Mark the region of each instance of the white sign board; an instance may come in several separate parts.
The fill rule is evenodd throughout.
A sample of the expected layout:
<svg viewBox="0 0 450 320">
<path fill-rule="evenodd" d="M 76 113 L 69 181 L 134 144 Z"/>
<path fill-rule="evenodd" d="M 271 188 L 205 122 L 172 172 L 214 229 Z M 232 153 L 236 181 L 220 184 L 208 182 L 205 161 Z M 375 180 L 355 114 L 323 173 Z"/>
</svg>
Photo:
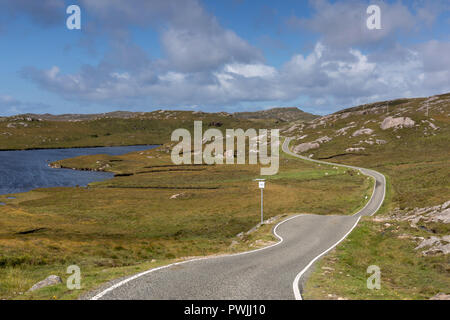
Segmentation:
<svg viewBox="0 0 450 320">
<path fill-rule="evenodd" d="M 265 187 L 265 182 L 264 181 L 260 181 L 259 183 L 259 187 L 260 189 L 264 189 Z"/>
</svg>

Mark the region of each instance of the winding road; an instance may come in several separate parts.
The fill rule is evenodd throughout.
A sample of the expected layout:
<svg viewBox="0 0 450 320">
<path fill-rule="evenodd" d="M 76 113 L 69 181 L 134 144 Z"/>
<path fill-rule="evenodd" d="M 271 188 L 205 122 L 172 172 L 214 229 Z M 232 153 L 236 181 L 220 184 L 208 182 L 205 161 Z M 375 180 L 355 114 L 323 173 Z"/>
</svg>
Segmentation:
<svg viewBox="0 0 450 320">
<path fill-rule="evenodd" d="M 336 246 L 355 228 L 362 216 L 374 215 L 384 202 L 386 184 L 385 177 L 381 174 L 372 170 L 314 160 L 297 155 L 288 149 L 290 140 L 288 137 L 283 144 L 283 152 L 310 161 L 355 169 L 376 180 L 372 196 L 366 206 L 353 216 L 320 215 L 304 214 L 291 217 L 279 223 L 274 229 L 274 233 L 280 242 L 268 247 L 235 255 L 201 258 L 177 263 L 143 272 L 134 276 L 120 280 L 91 294 L 90 298 L 94 300 L 103 299 L 109 300 L 120 299 L 146 300 L 150 299 L 173 300 L 275 300 L 302 299 L 301 292 L 308 271 L 312 264 Z"/>
</svg>

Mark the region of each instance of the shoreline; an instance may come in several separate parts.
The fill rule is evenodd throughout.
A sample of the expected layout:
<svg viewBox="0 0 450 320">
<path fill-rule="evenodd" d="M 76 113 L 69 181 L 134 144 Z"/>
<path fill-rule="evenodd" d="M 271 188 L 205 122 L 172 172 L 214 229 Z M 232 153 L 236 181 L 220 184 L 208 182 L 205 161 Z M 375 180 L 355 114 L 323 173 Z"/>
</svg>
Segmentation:
<svg viewBox="0 0 450 320">
<path fill-rule="evenodd" d="M 35 147 L 37 148 L 31 147 L 32 148 L 14 149 L 4 149 L 0 148 L 0 152 L 5 151 L 23 151 L 44 150 L 55 150 L 76 149 L 81 149 L 88 148 L 92 149 L 97 148 L 121 147 L 145 146 L 156 146 L 158 147 L 164 144 L 156 143 L 158 144 L 140 144 L 120 145 L 110 145 L 104 146 L 106 145 L 100 146 L 102 145 L 92 146 L 84 146 L 64 147 L 53 147 L 43 148 Z"/>
</svg>

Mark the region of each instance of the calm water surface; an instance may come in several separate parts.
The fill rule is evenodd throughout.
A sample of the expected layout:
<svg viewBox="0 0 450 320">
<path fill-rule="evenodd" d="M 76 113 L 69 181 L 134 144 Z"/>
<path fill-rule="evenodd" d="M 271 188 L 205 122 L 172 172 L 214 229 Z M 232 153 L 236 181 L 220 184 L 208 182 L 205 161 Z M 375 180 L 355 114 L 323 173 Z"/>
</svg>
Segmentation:
<svg viewBox="0 0 450 320">
<path fill-rule="evenodd" d="M 124 146 L 122 147 L 82 148 L 64 149 L 50 149 L 18 151 L 0 151 L 0 194 L 7 194 L 25 192 L 36 188 L 55 187 L 85 186 L 92 182 L 107 180 L 113 177 L 113 173 L 101 172 L 79 171 L 67 169 L 55 169 L 48 167 L 49 162 L 85 155 L 107 154 L 108 155 L 121 155 L 131 152 L 147 150 L 157 147 L 155 146 Z"/>
</svg>

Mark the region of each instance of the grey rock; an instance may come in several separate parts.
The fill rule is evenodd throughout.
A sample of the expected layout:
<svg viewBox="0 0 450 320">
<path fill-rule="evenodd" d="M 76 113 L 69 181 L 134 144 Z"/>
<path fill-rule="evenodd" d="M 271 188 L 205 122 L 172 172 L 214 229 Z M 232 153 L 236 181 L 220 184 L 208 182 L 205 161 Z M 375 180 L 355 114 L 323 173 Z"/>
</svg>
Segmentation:
<svg viewBox="0 0 450 320">
<path fill-rule="evenodd" d="M 373 134 L 374 130 L 367 128 L 364 128 L 360 129 L 356 131 L 351 135 L 354 137 L 359 136 L 365 134 L 365 135 L 369 135 Z"/>
<path fill-rule="evenodd" d="M 30 291 L 34 291 L 45 287 L 50 286 L 56 285 L 62 283 L 62 279 L 58 276 L 54 275 L 50 275 L 45 279 L 33 285 L 29 290 Z"/>
<path fill-rule="evenodd" d="M 305 152 L 312 149 L 316 149 L 320 147 L 319 143 L 315 142 L 311 142 L 307 143 L 303 143 L 296 146 L 293 151 L 296 153 L 300 153 Z"/>
<path fill-rule="evenodd" d="M 349 148 L 344 151 L 348 152 L 356 152 L 363 151 L 366 149 L 363 147 L 359 147 L 361 148 Z"/>
<path fill-rule="evenodd" d="M 409 128 L 414 126 L 415 125 L 415 121 L 408 117 L 400 117 L 396 118 L 390 117 L 386 117 L 383 121 L 380 126 L 382 130 L 386 130 L 392 128 Z"/>
<path fill-rule="evenodd" d="M 438 293 L 440 294 L 437 294 L 431 298 L 429 299 L 432 300 L 450 300 L 450 295 L 448 294 L 442 293 Z"/>
<path fill-rule="evenodd" d="M 332 140 L 330 137 L 326 136 L 319 138 L 313 142 L 321 143 L 325 143 L 328 142 Z"/>
</svg>

